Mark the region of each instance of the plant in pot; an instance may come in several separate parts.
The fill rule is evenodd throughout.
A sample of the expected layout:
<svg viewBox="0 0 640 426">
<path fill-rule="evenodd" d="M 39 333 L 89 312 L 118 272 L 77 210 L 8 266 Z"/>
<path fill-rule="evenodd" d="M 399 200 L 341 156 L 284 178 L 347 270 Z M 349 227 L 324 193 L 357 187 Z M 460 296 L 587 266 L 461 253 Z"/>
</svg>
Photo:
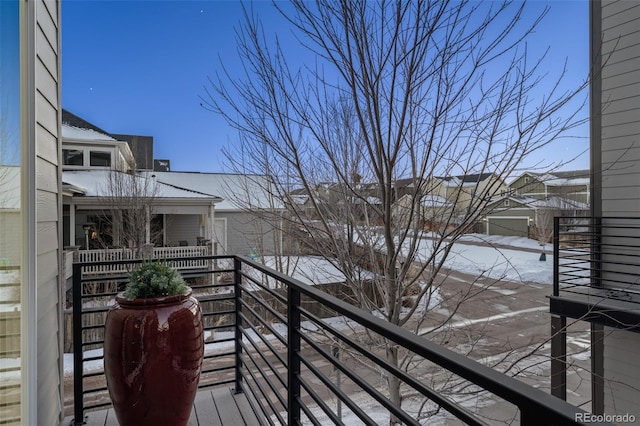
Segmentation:
<svg viewBox="0 0 640 426">
<path fill-rule="evenodd" d="M 109 393 L 120 425 L 187 425 L 197 390 L 203 358 L 204 346 L 203 320 L 200 305 L 178 272 L 165 263 L 146 260 L 141 266 L 131 272 L 126 290 L 116 296 L 116 303 L 109 311 L 105 322 L 104 365 Z"/>
</svg>

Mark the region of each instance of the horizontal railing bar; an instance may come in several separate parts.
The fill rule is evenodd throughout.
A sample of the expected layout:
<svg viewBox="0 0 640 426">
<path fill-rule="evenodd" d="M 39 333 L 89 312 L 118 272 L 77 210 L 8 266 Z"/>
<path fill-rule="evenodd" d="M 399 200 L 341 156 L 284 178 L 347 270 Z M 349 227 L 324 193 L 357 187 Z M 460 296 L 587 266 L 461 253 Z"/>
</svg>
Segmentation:
<svg viewBox="0 0 640 426">
<path fill-rule="evenodd" d="M 314 375 L 320 379 L 326 387 L 330 388 L 335 395 L 339 397 L 341 401 L 347 405 L 365 424 L 374 425 L 376 424 L 369 416 L 340 389 L 339 389 L 323 374 L 311 363 L 305 358 L 305 357 L 300 356 L 301 361 Z M 379 402 L 378 398 L 374 394 L 378 394 L 378 391 L 369 384 L 364 381 L 364 387 L 362 383 L 356 382 L 361 388 Z M 411 424 L 419 424 L 411 419 Z M 399 410 L 394 406 L 394 413 Z M 303 382 L 302 377 L 299 381 Z M 373 395 L 370 391 L 373 391 Z M 406 416 L 400 416 L 403 418 Z"/>
<path fill-rule="evenodd" d="M 234 366 L 223 366 L 219 367 L 215 367 L 204 369 L 202 369 L 201 373 L 214 373 L 229 370 L 233 370 L 234 368 Z"/>
<path fill-rule="evenodd" d="M 198 388 L 199 390 L 211 388 L 216 387 L 227 384 L 235 383 L 235 379 L 231 378 L 233 379 L 220 380 L 216 380 L 215 383 L 201 383 Z M 234 367 L 229 368 L 233 370 Z"/>
<path fill-rule="evenodd" d="M 95 345 L 99 345 L 104 343 L 104 340 L 96 340 L 94 341 L 88 341 L 84 342 L 84 340 L 81 345 L 84 347 L 85 346 Z"/>
<path fill-rule="evenodd" d="M 250 395 L 251 393 L 251 398 L 246 399 L 251 402 L 252 399 L 256 401 L 257 406 L 262 413 L 262 418 L 267 420 L 271 426 L 275 426 L 275 424 L 267 410 L 264 404 L 258 403 L 260 397 L 256 393 L 253 387 L 248 385 L 248 377 L 245 371 L 248 371 L 251 376 L 251 371 L 241 369 L 241 371 L 243 382 L 243 391 L 249 390 Z M 287 424 L 283 420 L 281 416 L 274 412 L 274 413 L 279 419 L 281 426 Z M 254 406 L 254 412 L 258 413 L 257 412 Z"/>
<path fill-rule="evenodd" d="M 316 403 L 330 419 L 334 425 L 344 425 L 344 424 L 324 401 L 312 387 L 305 381 L 301 379 L 300 384 L 305 390 Z M 303 409 L 306 407 L 306 404 L 300 404 Z"/>
<path fill-rule="evenodd" d="M 227 310 L 225 311 L 219 311 L 207 313 L 205 314 L 204 312 L 203 315 L 205 317 L 215 316 L 226 315 L 235 314 L 235 310 Z"/>
<path fill-rule="evenodd" d="M 286 324 L 287 320 L 284 315 L 283 315 L 278 312 L 272 307 L 267 304 L 262 300 L 254 295 L 250 293 L 246 294 L 277 318 L 281 323 Z M 246 302 L 242 298 L 242 302 L 244 306 L 248 306 Z"/>
<path fill-rule="evenodd" d="M 300 309 L 304 316 L 308 318 L 319 327 L 328 331 L 334 336 L 345 342 L 357 351 L 380 367 L 401 380 L 457 417 L 470 423 L 476 421 L 474 416 L 463 408 L 438 393 L 434 390 L 429 388 L 405 372 L 398 368 L 391 365 L 385 360 L 371 351 L 365 349 L 360 345 L 333 327 L 323 322 L 320 318 L 301 308 Z M 338 367 L 337 363 L 332 355 L 323 350 L 322 355 L 331 363 Z M 306 342 L 309 338 L 303 335 L 301 336 Z"/>
<path fill-rule="evenodd" d="M 255 332 L 255 333 L 277 359 L 281 362 L 283 366 L 287 367 L 287 362 L 274 347 L 264 336 L 263 333 L 259 333 L 251 323 L 247 321 L 243 313 L 241 313 L 241 318 L 245 319 L 248 324 L 247 324 L 251 330 Z M 241 330 L 243 336 L 251 340 L 252 340 L 250 336 L 246 333 L 244 326 Z"/>
<path fill-rule="evenodd" d="M 104 323 L 101 324 L 91 325 L 81 327 L 82 331 L 93 330 L 100 329 L 104 328 Z"/>
<path fill-rule="evenodd" d="M 247 309 L 254 317 L 258 321 L 276 337 L 281 343 L 286 345 L 287 343 L 286 339 L 277 332 L 271 325 L 266 322 L 262 316 L 258 315 L 258 313 L 244 301 L 241 300 L 242 307 Z M 249 318 L 243 313 L 241 313 L 243 319 L 249 324 L 250 324 L 252 329 L 257 332 L 249 320 Z"/>
<path fill-rule="evenodd" d="M 244 278 L 253 283 L 280 301 L 282 304 L 287 305 L 288 302 L 285 296 L 279 294 L 271 288 L 266 286 L 260 282 L 256 279 L 241 271 L 240 273 Z M 243 290 L 248 293 L 252 292 L 248 289 L 243 287 Z"/>
<path fill-rule="evenodd" d="M 112 406 L 112 403 L 110 402 L 106 402 L 104 403 L 100 403 L 88 405 L 85 405 L 84 408 L 87 409 L 100 408 Z"/>
<path fill-rule="evenodd" d="M 108 388 L 105 386 L 101 387 L 88 389 L 85 389 L 83 392 L 84 395 L 87 395 L 96 393 L 100 392 L 104 392 L 108 391 Z"/>
<path fill-rule="evenodd" d="M 244 371 L 248 372 L 252 379 L 255 384 L 262 395 L 262 399 L 264 399 L 268 404 L 272 412 L 279 420 L 281 425 L 285 425 L 286 423 L 280 414 L 280 411 L 276 409 L 271 400 L 268 396 L 259 380 L 255 376 L 251 368 L 245 363 L 243 358 L 242 362 L 245 367 Z M 266 418 L 270 418 L 269 417 L 266 412 L 263 411 Z M 285 404 L 285 409 L 289 409 L 288 408 Z"/>
<path fill-rule="evenodd" d="M 267 384 L 271 390 L 273 394 L 280 403 L 284 409 L 287 409 L 287 402 L 283 396 L 280 393 L 277 388 L 265 372 L 264 368 L 261 368 L 253 357 L 247 353 L 242 356 L 243 362 L 248 365 L 248 363 L 246 363 L 246 359 L 249 359 L 253 365 L 260 374 L 262 378 Z M 245 344 L 241 342 L 243 349 L 248 350 Z"/>
<path fill-rule="evenodd" d="M 288 283 L 305 295 L 342 315 L 346 316 L 375 332 L 409 350 L 433 362 L 467 380 L 518 406 L 523 405 L 528 405 L 537 407 L 541 410 L 549 412 L 552 417 L 575 423 L 575 411 L 584 412 L 581 409 L 574 407 L 555 397 L 477 362 L 469 358 L 433 343 L 407 330 L 376 317 L 312 286 L 308 286 L 293 278 L 289 277 L 251 260 L 244 256 L 237 256 L 243 262 L 261 271 Z"/>
<path fill-rule="evenodd" d="M 299 402 L 299 406 L 304 413 L 311 422 L 313 426 L 322 426 L 322 425 L 313 414 L 307 406 L 307 405 L 302 402 L 300 398 L 298 398 Z"/>
<path fill-rule="evenodd" d="M 230 324 L 226 324 L 213 326 L 208 326 L 203 329 L 206 331 L 213 331 L 221 329 L 234 328 L 236 324 L 234 323 Z"/>
<path fill-rule="evenodd" d="M 203 296 L 195 295 L 196 299 L 201 303 L 214 302 L 220 302 L 231 301 L 235 300 L 235 295 L 231 294 L 228 296 L 221 297 L 211 296 Z"/>
<path fill-rule="evenodd" d="M 89 378 L 103 375 L 106 373 L 103 371 L 96 371 L 98 372 L 87 373 L 82 375 L 82 379 Z"/>
<path fill-rule="evenodd" d="M 287 385 L 284 379 L 281 375 L 277 368 L 267 359 L 263 352 L 258 348 L 256 343 L 251 338 L 247 336 L 247 339 L 258 354 L 280 382 L 282 386 L 286 388 Z M 246 357 L 254 358 L 250 354 L 249 348 L 243 342 L 239 343 L 246 352 Z"/>
<path fill-rule="evenodd" d="M 206 360 L 221 358 L 222 358 L 235 355 L 235 352 L 225 352 L 221 353 L 217 353 L 205 355 L 202 357 Z M 212 343 L 213 342 L 207 342 L 205 345 Z"/>
</svg>

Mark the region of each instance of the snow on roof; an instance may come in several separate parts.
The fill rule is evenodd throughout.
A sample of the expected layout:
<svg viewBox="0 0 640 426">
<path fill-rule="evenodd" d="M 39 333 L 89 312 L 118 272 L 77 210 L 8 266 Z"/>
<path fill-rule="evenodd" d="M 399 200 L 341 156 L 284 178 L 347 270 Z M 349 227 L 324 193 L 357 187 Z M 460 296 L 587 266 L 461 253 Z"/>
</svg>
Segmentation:
<svg viewBox="0 0 640 426">
<path fill-rule="evenodd" d="M 16 210 L 20 208 L 20 167 L 16 166 L 0 166 L 0 210 Z"/>
<path fill-rule="evenodd" d="M 533 209 L 548 209 L 571 210 L 589 210 L 589 205 L 581 202 L 561 197 L 555 196 L 544 199 L 538 199 L 536 198 L 518 195 L 509 195 L 497 199 L 490 204 L 500 202 L 505 199 L 509 199 L 521 204 L 532 208 Z"/>
<path fill-rule="evenodd" d="M 446 198 L 439 196 L 431 194 L 427 194 L 421 197 L 421 205 L 425 207 L 444 207 L 452 205 Z"/>
<path fill-rule="evenodd" d="M 62 176 L 62 180 L 64 184 L 71 185 L 84 191 L 86 197 L 96 197 L 103 196 L 108 193 L 108 173 L 122 173 L 109 170 L 84 170 L 82 171 L 63 171 Z M 158 182 L 156 198 L 185 198 L 209 200 L 217 197 L 215 195 L 184 189 L 168 185 Z M 148 179 L 143 175 L 135 175 L 134 179 Z"/>
<path fill-rule="evenodd" d="M 540 173 L 536 172 L 526 172 L 520 176 L 529 175 L 533 177 L 548 186 L 568 186 L 589 185 L 590 181 L 589 170 L 576 170 L 574 171 L 564 171 Z"/>
<path fill-rule="evenodd" d="M 157 181 L 167 184 L 196 191 L 213 194 L 223 198 L 223 201 L 216 205 L 216 211 L 236 211 L 243 208 L 282 209 L 284 208 L 281 202 L 274 199 L 265 188 L 269 185 L 268 178 L 264 176 L 216 173 L 184 172 L 161 172 L 153 171 L 148 173 L 156 176 Z"/>
<path fill-rule="evenodd" d="M 310 285 L 317 285 L 338 283 L 342 283 L 346 281 L 345 275 L 329 261 L 321 257 L 315 256 L 282 256 L 281 259 L 283 265 L 284 273 L 305 284 Z M 275 260 L 276 256 L 265 256 L 263 261 L 266 266 L 275 269 L 276 264 Z M 373 273 L 365 270 L 359 270 L 360 278 L 366 280 L 373 278 Z M 249 273 L 256 279 L 261 279 L 261 272 L 253 269 Z M 270 279 L 269 281 L 270 287 L 274 287 L 274 282 Z"/>
<path fill-rule="evenodd" d="M 299 205 L 303 205 L 309 199 L 309 195 L 297 194 L 290 194 L 290 198 L 293 203 Z"/>
<path fill-rule="evenodd" d="M 115 141 L 116 139 L 104 133 L 99 132 L 95 130 L 91 129 L 81 128 L 68 125 L 70 124 L 62 123 L 62 137 L 68 139 L 91 140 L 91 141 L 100 140 L 104 140 Z"/>
</svg>

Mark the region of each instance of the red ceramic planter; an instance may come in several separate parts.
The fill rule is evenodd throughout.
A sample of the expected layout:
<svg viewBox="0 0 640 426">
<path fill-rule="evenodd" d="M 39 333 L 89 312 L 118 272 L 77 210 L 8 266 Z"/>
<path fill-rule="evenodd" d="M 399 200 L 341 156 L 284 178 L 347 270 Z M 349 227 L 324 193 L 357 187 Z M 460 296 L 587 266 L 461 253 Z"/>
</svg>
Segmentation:
<svg viewBox="0 0 640 426">
<path fill-rule="evenodd" d="M 109 392 L 118 421 L 121 426 L 160 425 L 178 426 L 187 424 L 196 394 L 203 358 L 204 346 L 202 313 L 198 301 L 189 294 L 155 298 L 128 300 L 120 295 L 116 299 L 116 303 L 108 313 L 105 326 L 104 364 Z"/>
</svg>

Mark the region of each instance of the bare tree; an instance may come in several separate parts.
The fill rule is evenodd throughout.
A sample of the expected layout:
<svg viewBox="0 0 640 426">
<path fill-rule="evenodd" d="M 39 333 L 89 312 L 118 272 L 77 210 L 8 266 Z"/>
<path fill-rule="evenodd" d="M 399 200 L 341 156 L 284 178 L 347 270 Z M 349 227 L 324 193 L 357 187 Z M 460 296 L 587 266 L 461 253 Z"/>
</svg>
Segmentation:
<svg viewBox="0 0 640 426">
<path fill-rule="evenodd" d="M 112 245 L 132 249 L 135 257 L 139 257 L 144 245 L 153 241 L 159 231 L 153 228 L 152 222 L 154 202 L 159 192 L 158 184 L 155 179 L 149 176 L 137 174 L 133 171 L 128 173 L 116 170 L 110 170 L 106 172 L 104 185 L 100 190 L 101 194 L 99 198 L 104 207 L 100 217 L 105 226 L 101 240 L 102 246 Z M 112 241 L 105 241 L 108 237 Z"/>
<path fill-rule="evenodd" d="M 236 172 L 266 174 L 274 177 L 274 192 L 287 202 L 293 189 L 302 189 L 308 198 L 307 208 L 313 211 L 312 219 L 300 209 L 292 207 L 285 226 L 303 236 L 305 242 L 342 271 L 361 308 L 378 311 L 385 319 L 396 325 L 419 328 L 428 310 L 419 310 L 443 281 L 443 265 L 455 241 L 485 214 L 487 205 L 507 177 L 515 175 L 523 160 L 582 122 L 578 115 L 584 101 L 575 98 L 585 84 L 568 91 L 562 87 L 566 70 L 560 69 L 555 80 L 543 69 L 543 58 L 532 58 L 525 42 L 546 13 L 546 9 L 532 19 L 525 12 L 526 4 L 434 1 L 322 1 L 274 5 L 291 25 L 297 41 L 315 57 L 315 64 L 292 65 L 301 56 L 286 52 L 276 35 L 266 34 L 258 17 L 245 8 L 245 21 L 236 38 L 245 75 L 227 70 L 212 81 L 203 99 L 204 106 L 224 116 L 239 132 L 239 143 L 228 151 L 228 160 Z M 439 232 L 426 232 L 419 218 L 423 196 L 434 193 L 437 176 L 480 174 L 493 173 L 495 177 L 488 186 L 474 181 L 447 197 L 456 208 L 435 209 Z M 393 221 L 399 179 L 409 178 L 408 192 L 411 202 L 403 206 L 402 222 Z M 363 291 L 358 272 L 364 266 L 373 271 L 374 297 Z M 396 366 L 406 365 L 397 347 L 384 341 L 387 360 Z M 392 402 L 401 404 L 400 382 L 389 377 L 389 391 Z M 406 301 L 410 292 L 413 302 L 408 307 Z"/>
</svg>

